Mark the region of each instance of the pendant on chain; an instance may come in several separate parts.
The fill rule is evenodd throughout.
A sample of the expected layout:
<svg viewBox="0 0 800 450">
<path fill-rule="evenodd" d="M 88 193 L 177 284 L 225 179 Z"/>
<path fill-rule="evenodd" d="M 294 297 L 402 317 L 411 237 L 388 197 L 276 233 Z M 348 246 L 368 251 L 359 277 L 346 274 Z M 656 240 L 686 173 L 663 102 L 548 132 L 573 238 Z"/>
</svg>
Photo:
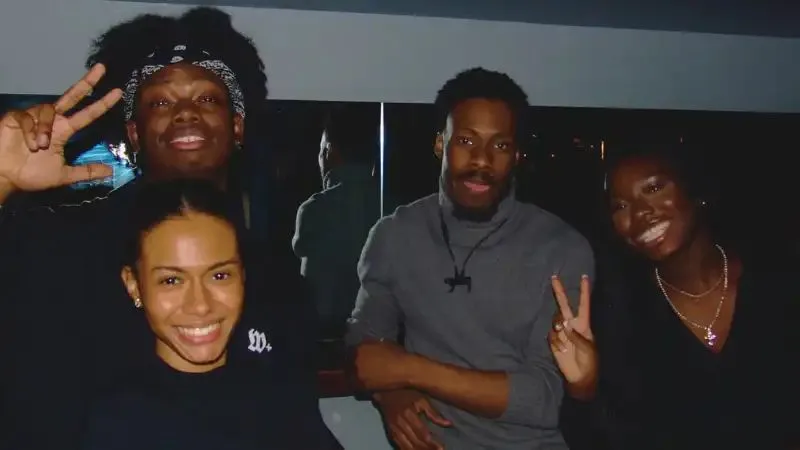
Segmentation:
<svg viewBox="0 0 800 450">
<path fill-rule="evenodd" d="M 709 326 L 707 329 L 706 327 L 706 333 L 704 338 L 706 342 L 709 347 L 714 347 L 716 342 L 717 336 L 712 330 Z"/>
</svg>

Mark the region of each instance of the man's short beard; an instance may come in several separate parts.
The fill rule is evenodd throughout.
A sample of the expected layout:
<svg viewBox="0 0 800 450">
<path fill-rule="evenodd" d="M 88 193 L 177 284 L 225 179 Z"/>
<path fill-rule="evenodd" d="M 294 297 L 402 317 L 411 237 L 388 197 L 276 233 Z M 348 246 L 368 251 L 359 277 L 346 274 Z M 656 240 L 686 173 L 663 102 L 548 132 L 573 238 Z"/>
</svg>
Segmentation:
<svg viewBox="0 0 800 450">
<path fill-rule="evenodd" d="M 460 220 L 472 222 L 488 222 L 493 218 L 497 211 L 499 206 L 499 202 L 496 202 L 489 207 L 481 208 L 464 207 L 454 202 L 453 205 L 453 211 L 452 213 L 454 217 Z"/>
<path fill-rule="evenodd" d="M 496 200 L 487 206 L 478 208 L 461 205 L 456 202 L 454 195 L 450 192 L 452 188 L 451 184 L 447 179 L 445 174 L 442 185 L 446 187 L 446 191 L 453 206 L 452 214 L 456 219 L 472 222 L 489 222 L 496 214 L 502 201 L 506 199 L 510 194 L 512 189 L 512 180 L 508 179 L 504 184 L 500 186 L 500 194 Z"/>
</svg>

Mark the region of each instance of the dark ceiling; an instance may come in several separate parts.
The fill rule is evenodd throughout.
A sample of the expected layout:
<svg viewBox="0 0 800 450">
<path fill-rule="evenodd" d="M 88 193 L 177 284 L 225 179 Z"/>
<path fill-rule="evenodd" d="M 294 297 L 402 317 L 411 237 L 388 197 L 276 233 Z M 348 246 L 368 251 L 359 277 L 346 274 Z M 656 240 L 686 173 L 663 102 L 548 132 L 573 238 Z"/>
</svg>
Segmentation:
<svg viewBox="0 0 800 450">
<path fill-rule="evenodd" d="M 147 2 L 225 6 L 241 6 L 290 9 L 459 18 L 566 25 L 637 29 L 786 37 L 800 37 L 800 0 L 559 0 L 195 0 L 137 0 Z"/>
</svg>

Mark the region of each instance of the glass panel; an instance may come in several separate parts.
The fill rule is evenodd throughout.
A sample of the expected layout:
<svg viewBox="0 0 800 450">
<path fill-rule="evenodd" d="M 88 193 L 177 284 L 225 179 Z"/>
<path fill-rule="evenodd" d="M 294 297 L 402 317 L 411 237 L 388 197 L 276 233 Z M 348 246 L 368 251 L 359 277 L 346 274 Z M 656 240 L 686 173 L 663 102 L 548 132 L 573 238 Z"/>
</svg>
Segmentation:
<svg viewBox="0 0 800 450">
<path fill-rule="evenodd" d="M 318 330 L 324 340 L 323 367 L 340 369 L 344 363 L 344 350 L 340 340 L 343 336 L 347 319 L 352 311 L 359 286 L 356 267 L 367 234 L 380 215 L 379 181 L 375 169 L 379 157 L 380 103 L 342 103 L 283 101 L 269 101 L 268 105 L 267 130 L 266 138 L 270 154 L 269 165 L 259 167 L 260 176 L 270 173 L 268 212 L 270 216 L 270 234 L 281 243 L 293 243 L 294 252 L 301 260 L 298 270 L 304 275 L 311 289 L 320 319 Z M 325 130 L 326 142 L 321 141 Z"/>
<path fill-rule="evenodd" d="M 435 110 L 433 105 L 384 103 L 384 151 L 385 163 L 384 172 L 386 177 L 384 187 L 385 214 L 391 213 L 397 205 L 405 204 L 438 191 L 438 179 L 440 164 L 434 153 L 434 146 L 436 134 L 435 123 Z"/>
</svg>

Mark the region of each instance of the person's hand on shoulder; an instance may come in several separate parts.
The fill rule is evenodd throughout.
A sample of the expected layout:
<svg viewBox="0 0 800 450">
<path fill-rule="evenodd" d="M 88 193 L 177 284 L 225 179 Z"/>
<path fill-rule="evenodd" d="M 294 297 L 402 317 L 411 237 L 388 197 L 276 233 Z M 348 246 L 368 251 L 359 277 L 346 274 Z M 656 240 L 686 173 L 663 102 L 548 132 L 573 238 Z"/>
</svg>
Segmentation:
<svg viewBox="0 0 800 450">
<path fill-rule="evenodd" d="M 425 395 L 417 391 L 411 390 L 395 390 L 376 394 L 375 399 L 377 405 L 381 412 L 392 440 L 400 450 L 444 450 L 443 445 L 436 441 L 427 426 L 422 420 L 423 416 L 433 423 L 442 427 L 448 427 L 453 424 L 441 416 L 439 412 L 434 409 Z"/>
<path fill-rule="evenodd" d="M 112 108 L 122 96 L 121 90 L 115 89 L 96 102 L 68 116 L 68 112 L 89 94 L 105 73 L 105 68 L 98 64 L 53 104 L 36 105 L 24 111 L 10 111 L 0 118 L 0 202 L 16 190 L 39 191 L 83 181 L 101 179 L 112 175 L 112 169 L 102 164 L 91 164 L 77 167 L 67 166 L 63 148 L 74 134 L 92 123 Z"/>
</svg>

